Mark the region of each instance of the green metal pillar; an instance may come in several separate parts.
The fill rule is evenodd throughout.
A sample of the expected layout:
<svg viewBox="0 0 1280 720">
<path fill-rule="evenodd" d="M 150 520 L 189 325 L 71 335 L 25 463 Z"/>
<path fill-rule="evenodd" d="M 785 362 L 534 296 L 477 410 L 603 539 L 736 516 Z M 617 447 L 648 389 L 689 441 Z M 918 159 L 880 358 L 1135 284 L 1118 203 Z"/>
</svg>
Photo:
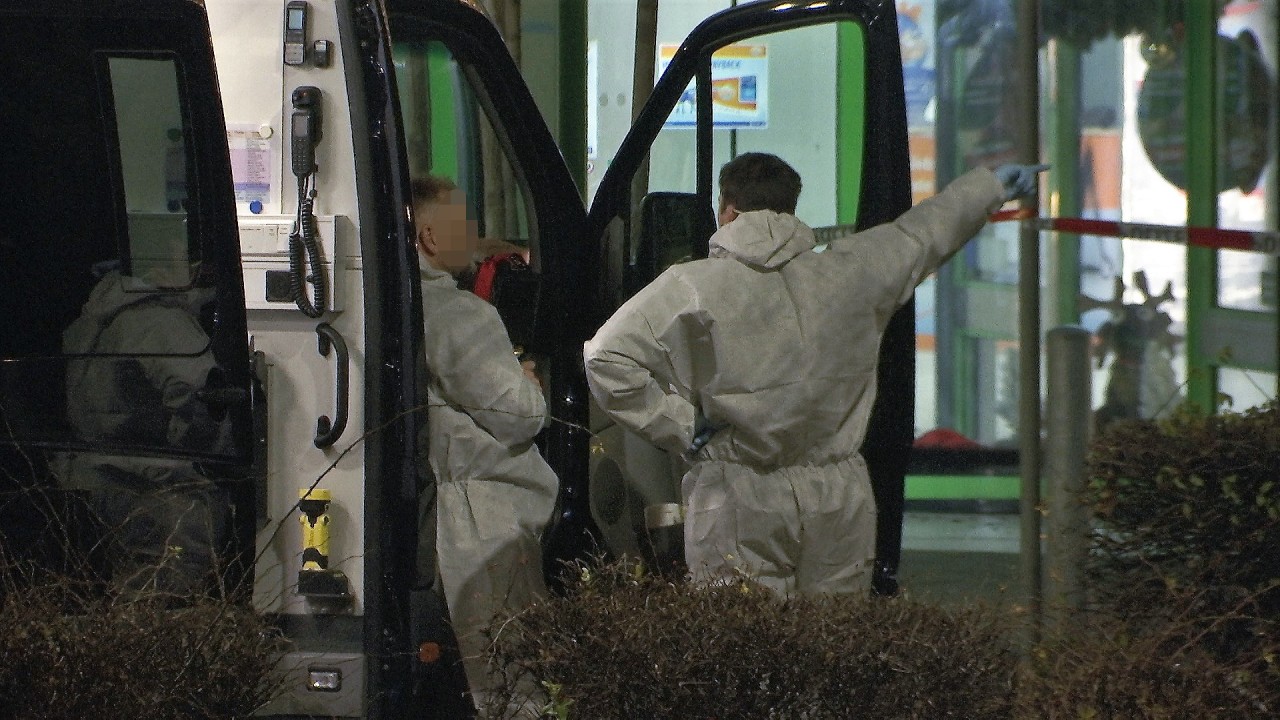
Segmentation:
<svg viewBox="0 0 1280 720">
<path fill-rule="evenodd" d="M 1185 5 L 1186 51 L 1186 132 L 1187 222 L 1189 226 L 1216 227 L 1218 219 L 1217 177 L 1218 137 L 1218 90 L 1215 86 L 1217 19 L 1215 11 L 1216 3 L 1188 1 Z M 1206 323 L 1217 301 L 1217 252 L 1206 248 L 1187 247 L 1187 355 L 1188 371 L 1187 400 L 1210 412 L 1216 408 L 1216 348 L 1206 347 L 1204 338 Z"/>
<path fill-rule="evenodd" d="M 852 224 L 857 222 L 862 175 L 864 139 L 865 71 L 865 41 L 860 28 L 850 23 L 839 23 L 837 31 L 838 58 L 837 62 L 836 129 L 837 176 L 836 180 L 837 222 L 841 224 Z"/>
<path fill-rule="evenodd" d="M 587 104 L 590 100 L 587 96 L 587 26 L 588 0 L 561 0 L 559 11 L 559 58 L 560 72 L 559 95 L 559 144 L 571 175 L 577 184 L 580 194 L 585 194 L 587 185 Z"/>
<path fill-rule="evenodd" d="M 435 42 L 428 44 L 426 54 L 429 95 L 431 166 L 431 173 L 461 181 L 458 150 L 458 137 L 452 79 L 454 71 L 452 56 L 444 45 Z"/>
</svg>

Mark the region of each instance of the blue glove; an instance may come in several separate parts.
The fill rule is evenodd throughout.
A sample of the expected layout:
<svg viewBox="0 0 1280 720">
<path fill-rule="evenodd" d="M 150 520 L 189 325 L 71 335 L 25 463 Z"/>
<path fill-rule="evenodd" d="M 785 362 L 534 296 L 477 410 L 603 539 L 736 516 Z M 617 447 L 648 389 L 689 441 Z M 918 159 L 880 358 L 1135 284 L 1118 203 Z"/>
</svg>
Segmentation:
<svg viewBox="0 0 1280 720">
<path fill-rule="evenodd" d="M 1051 168 L 1049 164 L 1029 165 L 1008 164 L 998 167 L 993 171 L 997 178 L 1005 188 L 1004 202 L 1028 196 L 1034 193 L 1038 184 L 1038 174 Z"/>
<path fill-rule="evenodd" d="M 685 453 L 686 458 L 690 459 L 700 451 L 721 427 L 712 426 L 700 409 L 696 411 L 694 427 L 694 435 L 691 443 Z"/>
</svg>

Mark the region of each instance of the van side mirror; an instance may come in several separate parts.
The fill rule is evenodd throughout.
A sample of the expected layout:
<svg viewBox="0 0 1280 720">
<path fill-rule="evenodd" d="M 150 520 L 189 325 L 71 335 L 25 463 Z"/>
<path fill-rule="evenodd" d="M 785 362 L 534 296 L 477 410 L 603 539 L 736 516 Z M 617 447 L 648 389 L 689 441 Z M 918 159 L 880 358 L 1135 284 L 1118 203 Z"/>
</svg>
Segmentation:
<svg viewBox="0 0 1280 720">
<path fill-rule="evenodd" d="M 630 262 L 626 269 L 626 294 L 630 296 L 646 285 L 670 265 L 706 257 L 709 239 L 715 229 L 715 217 L 711 206 L 696 194 L 662 191 L 647 194 L 641 202 L 639 228 Z"/>
</svg>

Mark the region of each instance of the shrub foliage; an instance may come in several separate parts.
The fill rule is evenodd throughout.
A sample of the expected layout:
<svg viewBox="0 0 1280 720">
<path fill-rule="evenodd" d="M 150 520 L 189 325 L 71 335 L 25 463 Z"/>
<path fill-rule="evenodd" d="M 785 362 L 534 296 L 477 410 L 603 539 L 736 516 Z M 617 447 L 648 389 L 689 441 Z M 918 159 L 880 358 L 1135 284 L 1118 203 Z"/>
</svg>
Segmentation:
<svg viewBox="0 0 1280 720">
<path fill-rule="evenodd" d="M 1280 706 L 1280 634 L 1273 623 L 1237 614 L 1205 617 L 1203 593 L 1171 593 L 1141 623 L 1101 611 L 1082 615 L 1027 650 L 1013 647 L 1022 630 L 1016 621 L 980 607 L 940 607 L 902 598 L 797 598 L 784 600 L 744 580 L 723 587 L 701 588 L 636 573 L 629 565 L 607 565 L 582 571 L 565 596 L 551 599 L 492 625 L 492 660 L 506 671 L 507 690 L 491 703 L 492 717 L 527 718 L 530 705 L 559 720 L 678 717 L 693 720 L 762 718 L 816 720 L 857 717 L 882 719 L 999 718 L 1010 720 L 1086 720 L 1108 718 L 1271 717 Z M 1247 619 L 1250 651 L 1225 654 L 1204 639 Z"/>
<path fill-rule="evenodd" d="M 1280 667 L 1276 662 L 1280 638 L 1273 623 L 1251 622 L 1252 635 L 1245 645 L 1252 650 L 1227 653 L 1202 640 L 1223 626 L 1239 623 L 1240 617 L 1207 618 L 1194 612 L 1201 602 L 1192 596 L 1165 599 L 1164 610 L 1180 607 L 1184 612 L 1171 616 L 1161 612 L 1138 623 L 1103 614 L 1084 616 L 1035 647 L 1018 687 L 1015 718 L 1055 720 L 1101 720 L 1105 718 L 1146 718 L 1154 720 L 1184 718 L 1273 718 L 1280 709 Z"/>
<path fill-rule="evenodd" d="M 1138 717 L 1269 717 L 1280 711 L 1280 553 L 1280 407 L 1274 403 L 1238 413 L 1204 414 L 1185 406 L 1168 419 L 1117 422 L 1093 443 L 1088 461 L 1090 479 L 1082 498 L 1095 518 L 1087 569 L 1090 612 L 1085 623 L 1035 649 L 1034 671 L 1028 674 L 1019 700 L 1022 713 L 1039 706 L 1049 718 Z"/>
<path fill-rule="evenodd" d="M 745 579 L 724 587 L 698 588 L 638 573 L 627 564 L 580 570 L 564 597 L 551 599 L 494 626 L 494 660 L 509 670 L 512 688 L 529 679 L 550 690 L 549 705 L 562 717 L 608 720 L 615 718 L 805 718 L 812 720 L 858 717 L 891 718 L 1007 718 L 1018 657 L 995 615 L 976 608 L 946 610 L 906 599 L 800 598 L 784 600 Z"/>
<path fill-rule="evenodd" d="M 246 718 L 278 690 L 271 671 L 281 649 L 279 636 L 260 615 L 236 603 L 212 598 L 193 598 L 175 606 L 171 600 L 154 596 L 113 597 L 66 580 L 5 593 L 0 605 L 0 718 L 31 720 L 64 720 L 77 717 L 138 718 L 166 720 Z"/>
<path fill-rule="evenodd" d="M 723 587 L 699 588 L 640 573 L 632 565 L 579 566 L 565 593 L 493 625 L 493 660 L 508 671 L 509 694 L 536 685 L 547 691 L 538 701 L 551 717 L 605 719 L 642 717 L 725 718 L 1072 718 L 1275 717 L 1280 709 L 1280 407 L 1273 405 L 1248 411 L 1207 416 L 1183 409 L 1167 420 L 1118 423 L 1094 443 L 1089 460 L 1091 480 L 1082 498 L 1096 519 L 1088 564 L 1090 607 L 1025 651 L 1014 650 L 1017 626 L 980 608 L 940 608 L 905 599 L 779 598 L 744 579 Z"/>
<path fill-rule="evenodd" d="M 1147 614 L 1151 605 L 1161 606 L 1169 591 L 1195 590 L 1204 615 L 1249 612 L 1271 619 L 1280 619 L 1280 513 L 1280 406 L 1274 404 L 1246 411 L 1205 416 L 1182 408 L 1168 420 L 1120 422 L 1094 443 L 1089 460 L 1090 482 L 1084 497 L 1098 523 L 1090 569 L 1091 587 L 1105 603 L 1122 611 Z"/>
</svg>

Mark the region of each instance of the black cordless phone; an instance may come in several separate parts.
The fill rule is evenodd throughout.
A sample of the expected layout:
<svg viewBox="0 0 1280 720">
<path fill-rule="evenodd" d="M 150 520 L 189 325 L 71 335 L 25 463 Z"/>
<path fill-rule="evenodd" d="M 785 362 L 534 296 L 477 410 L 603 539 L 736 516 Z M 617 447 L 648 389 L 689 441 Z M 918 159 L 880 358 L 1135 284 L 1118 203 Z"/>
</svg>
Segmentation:
<svg viewBox="0 0 1280 720">
<path fill-rule="evenodd" d="M 294 109 L 291 120 L 291 144 L 292 170 L 294 175 L 301 178 L 312 174 L 316 171 L 315 148 L 321 138 L 321 90 L 311 86 L 300 86 L 293 91 L 292 102 Z"/>
</svg>

